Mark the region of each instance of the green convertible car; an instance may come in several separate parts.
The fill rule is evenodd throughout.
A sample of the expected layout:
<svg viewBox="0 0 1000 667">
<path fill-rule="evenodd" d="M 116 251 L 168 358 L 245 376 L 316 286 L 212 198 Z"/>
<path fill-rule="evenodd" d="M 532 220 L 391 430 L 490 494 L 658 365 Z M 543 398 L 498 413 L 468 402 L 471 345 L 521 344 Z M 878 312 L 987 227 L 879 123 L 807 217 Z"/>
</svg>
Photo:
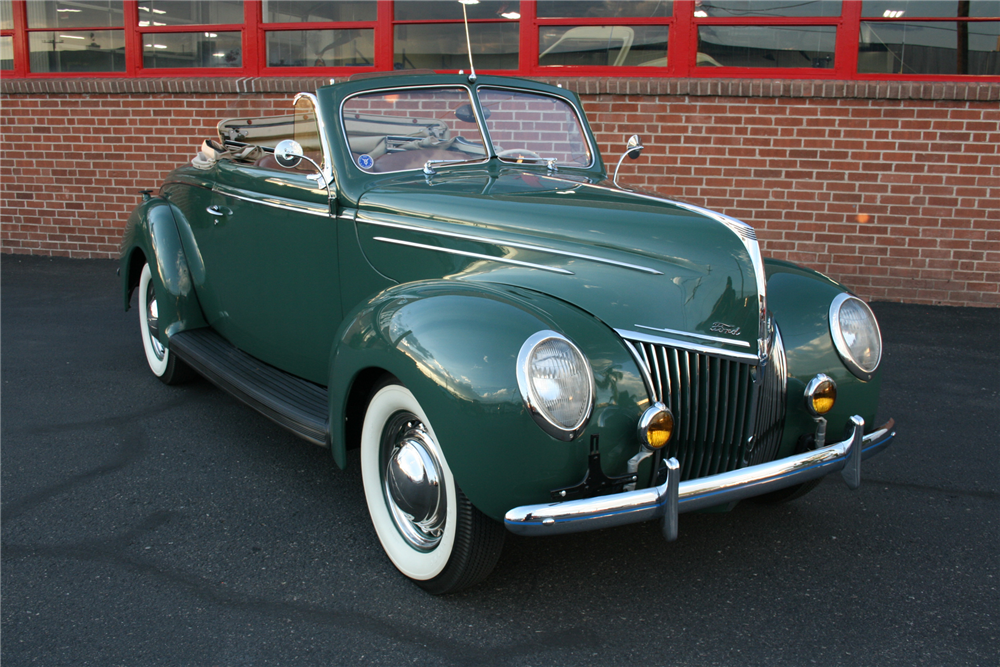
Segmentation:
<svg viewBox="0 0 1000 667">
<path fill-rule="evenodd" d="M 752 495 L 780 501 L 806 493 L 826 474 L 839 470 L 850 488 L 859 486 L 861 461 L 893 441 L 893 422 L 875 426 L 882 338 L 870 308 L 841 285 L 809 269 L 762 258 L 753 228 L 723 214 L 620 186 L 603 162 L 577 96 L 558 87 L 507 77 L 424 74 L 364 76 L 297 96 L 287 116 L 224 119 L 190 163 L 171 172 L 157 194 L 147 191 L 124 231 L 120 270 L 125 308 L 136 290 L 142 341 L 152 373 L 170 385 L 198 373 L 305 440 L 330 449 L 338 466 L 346 466 L 350 449 L 359 448 L 364 491 L 374 528 L 392 563 L 432 594 L 456 591 L 481 581 L 495 565 L 506 532 L 542 536 L 658 520 L 667 540 L 676 538 L 679 513 L 731 505 Z M 640 155 L 640 138 L 632 136 L 619 160 Z"/>
</svg>

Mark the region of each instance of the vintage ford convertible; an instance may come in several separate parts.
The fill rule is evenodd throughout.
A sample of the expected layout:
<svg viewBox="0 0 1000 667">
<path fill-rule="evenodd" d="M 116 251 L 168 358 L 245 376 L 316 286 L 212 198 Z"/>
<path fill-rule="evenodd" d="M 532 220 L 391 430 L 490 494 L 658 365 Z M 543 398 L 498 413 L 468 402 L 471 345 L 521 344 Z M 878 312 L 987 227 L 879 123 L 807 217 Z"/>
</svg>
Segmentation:
<svg viewBox="0 0 1000 667">
<path fill-rule="evenodd" d="M 389 558 L 401 572 L 434 594 L 458 590 L 482 580 L 497 562 L 504 534 L 549 535 L 658 519 L 668 541 L 677 535 L 678 515 L 760 496 L 779 501 L 803 494 L 829 473 L 840 471 L 850 488 L 859 486 L 861 461 L 891 443 L 894 423 L 876 426 L 881 336 L 869 306 L 831 279 L 789 263 L 763 260 L 753 228 L 725 215 L 618 186 L 605 168 L 576 94 L 523 79 L 428 74 L 360 78 L 299 95 L 286 117 L 224 119 L 191 164 L 174 170 L 155 196 L 147 190 L 125 229 L 120 266 L 125 308 L 136 290 L 145 357 L 156 377 L 171 385 L 197 372 L 305 440 L 330 448 L 338 466 L 346 466 L 350 449 L 359 448 L 364 489 L 374 528 Z M 622 156 L 637 157 L 642 147 L 634 136 Z"/>
</svg>

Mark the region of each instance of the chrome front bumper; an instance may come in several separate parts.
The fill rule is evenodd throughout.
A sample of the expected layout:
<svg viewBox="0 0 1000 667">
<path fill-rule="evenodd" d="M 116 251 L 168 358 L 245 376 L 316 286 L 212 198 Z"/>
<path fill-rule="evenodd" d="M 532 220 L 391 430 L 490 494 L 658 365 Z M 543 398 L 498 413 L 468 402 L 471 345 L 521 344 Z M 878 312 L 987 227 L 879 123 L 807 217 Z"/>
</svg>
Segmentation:
<svg viewBox="0 0 1000 667">
<path fill-rule="evenodd" d="M 516 534 L 534 536 L 579 532 L 660 519 L 666 540 L 677 539 L 679 513 L 721 505 L 806 482 L 840 470 L 849 488 L 856 489 L 860 484 L 860 465 L 862 460 L 877 453 L 890 444 L 895 435 L 893 419 L 871 434 L 864 435 L 864 420 L 858 415 L 848 421 L 846 439 L 816 450 L 713 476 L 681 482 L 678 461 L 672 458 L 667 461 L 668 474 L 665 482 L 656 487 L 578 500 L 518 507 L 506 512 L 505 521 L 506 528 Z"/>
</svg>

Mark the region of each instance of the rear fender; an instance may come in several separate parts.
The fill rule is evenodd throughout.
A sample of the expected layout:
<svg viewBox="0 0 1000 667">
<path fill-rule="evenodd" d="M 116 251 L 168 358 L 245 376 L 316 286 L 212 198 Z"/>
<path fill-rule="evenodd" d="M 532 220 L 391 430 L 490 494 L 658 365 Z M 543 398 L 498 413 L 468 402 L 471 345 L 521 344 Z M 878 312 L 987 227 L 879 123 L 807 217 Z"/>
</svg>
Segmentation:
<svg viewBox="0 0 1000 667">
<path fill-rule="evenodd" d="M 129 310 L 132 291 L 137 287 L 143 264 L 149 262 L 159 311 L 161 344 L 168 345 L 168 337 L 183 330 L 208 326 L 193 288 L 189 263 L 181 243 L 172 205 L 160 198 L 153 198 L 140 204 L 129 217 L 123 237 L 120 265 L 125 310 Z"/>
<path fill-rule="evenodd" d="M 563 302 L 520 288 L 434 280 L 397 286 L 386 290 L 348 316 L 331 357 L 331 446 L 338 465 L 346 465 L 346 450 L 360 430 L 368 397 L 352 396 L 361 381 L 363 392 L 370 392 L 375 377 L 388 372 L 415 394 L 430 420 L 458 484 L 481 511 L 499 520 L 511 506 L 549 500 L 549 490 L 578 483 L 586 473 L 590 436 L 599 433 L 603 468 L 608 475 L 624 474 L 626 461 L 637 451 L 636 424 L 649 399 L 636 364 L 617 335 L 601 321 Z M 517 383 L 514 363 L 526 338 L 541 330 L 555 330 L 573 341 L 590 360 L 595 380 L 595 403 L 591 419 L 581 435 L 571 442 L 558 441 L 542 431 L 525 409 Z"/>
</svg>

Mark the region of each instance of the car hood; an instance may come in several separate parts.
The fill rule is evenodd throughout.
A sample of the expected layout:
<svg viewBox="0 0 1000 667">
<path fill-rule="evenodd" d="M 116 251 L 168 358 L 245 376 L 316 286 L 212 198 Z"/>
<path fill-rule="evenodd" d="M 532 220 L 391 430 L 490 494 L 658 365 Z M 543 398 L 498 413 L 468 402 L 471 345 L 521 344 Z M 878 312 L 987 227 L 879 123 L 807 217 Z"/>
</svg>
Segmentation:
<svg viewBox="0 0 1000 667">
<path fill-rule="evenodd" d="M 486 281 L 519 286 L 548 294 L 580 307 L 621 332 L 669 338 L 731 352 L 757 353 L 763 298 L 763 269 L 754 231 L 743 223 L 697 207 L 584 179 L 533 171 L 507 170 L 497 173 L 456 169 L 428 177 L 409 175 L 383 182 L 360 198 L 356 221 L 359 241 L 368 260 L 379 272 L 400 283 L 433 278 Z"/>
</svg>

